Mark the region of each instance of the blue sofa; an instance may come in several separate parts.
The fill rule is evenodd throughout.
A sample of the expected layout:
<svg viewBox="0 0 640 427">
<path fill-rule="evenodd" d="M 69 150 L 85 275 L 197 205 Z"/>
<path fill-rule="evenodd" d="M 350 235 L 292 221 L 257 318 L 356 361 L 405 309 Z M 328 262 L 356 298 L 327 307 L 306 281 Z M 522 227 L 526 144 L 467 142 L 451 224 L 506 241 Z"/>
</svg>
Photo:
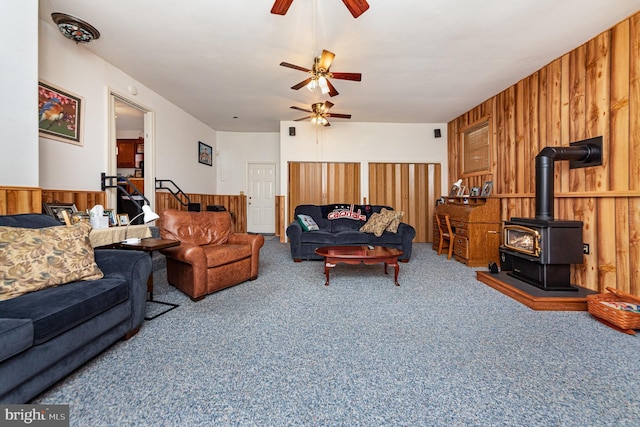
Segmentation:
<svg viewBox="0 0 640 427">
<path fill-rule="evenodd" d="M 105 249 L 95 251 L 95 261 L 105 277 L 92 281 L 79 281 L 24 294 L 11 299 L 0 301 L 0 403 L 18 404 L 28 402 L 52 385 L 122 338 L 128 338 L 138 331 L 145 317 L 147 290 L 147 280 L 151 272 L 151 258 L 145 252 Z M 0 226 L 31 228 L 60 226 L 59 222 L 52 217 L 40 214 L 23 214 L 0 216 Z"/>
<path fill-rule="evenodd" d="M 294 220 L 287 226 L 286 233 L 289 240 L 292 259 L 296 262 L 304 260 L 323 260 L 314 252 L 317 247 L 339 245 L 368 245 L 388 247 L 403 250 L 403 255 L 397 259 L 403 262 L 408 262 L 412 253 L 412 242 L 416 234 L 415 228 L 406 223 L 400 223 L 396 233 L 385 232 L 378 238 L 374 234 L 358 231 L 374 213 L 380 213 L 381 209 L 393 210 L 393 208 L 379 205 L 356 205 L 344 204 L 314 205 L 306 204 L 296 206 L 294 213 Z M 299 214 L 311 216 L 320 229 L 316 231 L 305 231 L 300 223 L 296 218 Z"/>
</svg>

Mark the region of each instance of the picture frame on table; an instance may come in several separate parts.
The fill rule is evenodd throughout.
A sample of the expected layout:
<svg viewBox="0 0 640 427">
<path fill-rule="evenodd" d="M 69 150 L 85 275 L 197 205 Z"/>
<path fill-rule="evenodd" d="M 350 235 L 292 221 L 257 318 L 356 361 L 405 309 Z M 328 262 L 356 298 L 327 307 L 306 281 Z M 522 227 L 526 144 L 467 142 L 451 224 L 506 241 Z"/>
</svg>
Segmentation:
<svg viewBox="0 0 640 427">
<path fill-rule="evenodd" d="M 109 221 L 109 226 L 117 226 L 118 222 L 117 218 L 113 209 L 104 209 L 103 214 L 103 215 L 108 217 Z"/>
<path fill-rule="evenodd" d="M 465 195 L 466 188 L 467 187 L 463 185 L 459 187 L 457 194 L 458 197 L 461 197 Z"/>
<path fill-rule="evenodd" d="M 43 212 L 53 217 L 62 223 L 67 225 L 71 225 L 71 217 L 78 211 L 74 203 L 56 203 L 43 203 Z"/>
<path fill-rule="evenodd" d="M 457 196 L 460 188 L 458 185 L 454 184 L 451 188 L 449 193 L 449 197 L 453 197 Z"/>
<path fill-rule="evenodd" d="M 118 226 L 125 226 L 129 225 L 129 215 L 126 213 L 121 213 L 117 215 L 118 221 Z"/>
<path fill-rule="evenodd" d="M 51 139 L 76 145 L 83 146 L 82 134 L 83 120 L 83 98 L 70 92 L 55 86 L 45 81 L 38 81 L 38 104 L 39 136 L 44 138 Z"/>
<path fill-rule="evenodd" d="M 476 197 L 480 195 L 480 187 L 472 187 L 470 190 L 470 194 L 468 194 L 472 197 Z"/>
<path fill-rule="evenodd" d="M 212 147 L 202 142 L 198 141 L 198 159 L 199 163 L 206 164 L 204 165 L 212 166 L 213 154 Z"/>
<path fill-rule="evenodd" d="M 485 182 L 482 189 L 481 196 L 484 197 L 489 197 L 491 194 L 493 185 L 493 181 L 485 181 Z"/>
</svg>

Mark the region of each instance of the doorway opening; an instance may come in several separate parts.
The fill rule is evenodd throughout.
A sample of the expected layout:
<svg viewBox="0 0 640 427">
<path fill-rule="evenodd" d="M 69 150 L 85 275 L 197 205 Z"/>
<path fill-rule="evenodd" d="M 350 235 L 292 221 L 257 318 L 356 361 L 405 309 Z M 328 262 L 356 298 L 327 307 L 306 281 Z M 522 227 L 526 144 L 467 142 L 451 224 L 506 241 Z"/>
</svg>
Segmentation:
<svg viewBox="0 0 640 427">
<path fill-rule="evenodd" d="M 110 125 L 109 152 L 111 153 L 108 157 L 109 167 L 108 174 L 125 176 L 129 178 L 147 198 L 153 210 L 155 210 L 155 167 L 154 150 L 155 144 L 153 130 L 154 114 L 152 110 L 134 102 L 111 90 L 109 98 L 109 119 Z M 107 190 L 108 206 L 118 207 L 118 195 L 116 189 Z"/>
</svg>

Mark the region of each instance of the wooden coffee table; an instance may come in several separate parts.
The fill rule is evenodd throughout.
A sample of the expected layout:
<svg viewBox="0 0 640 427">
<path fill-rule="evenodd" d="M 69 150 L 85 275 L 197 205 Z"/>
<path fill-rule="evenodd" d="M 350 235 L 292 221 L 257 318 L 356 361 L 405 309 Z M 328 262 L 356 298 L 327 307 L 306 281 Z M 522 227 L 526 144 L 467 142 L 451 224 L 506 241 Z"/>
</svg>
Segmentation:
<svg viewBox="0 0 640 427">
<path fill-rule="evenodd" d="M 325 265 L 325 273 L 326 279 L 325 286 L 329 286 L 329 269 L 333 267 L 338 263 L 355 264 L 363 263 L 366 265 L 384 263 L 384 270 L 387 275 L 387 265 L 395 267 L 395 272 L 394 281 L 396 286 L 399 286 L 398 279 L 399 270 L 398 257 L 403 255 L 403 251 L 396 249 L 377 246 L 327 246 L 321 247 L 315 250 L 316 254 L 324 257 Z"/>
</svg>

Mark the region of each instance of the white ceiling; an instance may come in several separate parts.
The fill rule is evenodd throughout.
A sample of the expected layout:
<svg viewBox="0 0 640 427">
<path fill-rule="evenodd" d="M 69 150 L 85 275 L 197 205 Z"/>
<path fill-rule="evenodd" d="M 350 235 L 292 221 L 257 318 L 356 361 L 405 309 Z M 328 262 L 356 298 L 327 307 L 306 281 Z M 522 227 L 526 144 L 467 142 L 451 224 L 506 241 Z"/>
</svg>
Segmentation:
<svg viewBox="0 0 640 427">
<path fill-rule="evenodd" d="M 289 88 L 308 77 L 304 72 L 278 66 L 283 61 L 310 68 L 315 54 L 327 49 L 337 54 L 330 71 L 363 73 L 362 82 L 332 80 L 340 95 L 329 99 L 335 104 L 331 112 L 352 114 L 352 122 L 440 123 L 449 121 L 640 10 L 640 0 L 369 0 L 370 9 L 355 20 L 340 0 L 294 0 L 286 16 L 270 14 L 273 0 L 187 0 L 180 3 L 167 0 L 40 0 L 40 17 L 52 25 L 51 12 L 65 12 L 90 23 L 100 31 L 101 37 L 85 47 L 216 130 L 250 132 L 278 132 L 280 120 L 294 120 L 306 114 L 288 108 L 293 105 L 304 108 L 329 97 L 303 89 L 295 91 Z"/>
</svg>

